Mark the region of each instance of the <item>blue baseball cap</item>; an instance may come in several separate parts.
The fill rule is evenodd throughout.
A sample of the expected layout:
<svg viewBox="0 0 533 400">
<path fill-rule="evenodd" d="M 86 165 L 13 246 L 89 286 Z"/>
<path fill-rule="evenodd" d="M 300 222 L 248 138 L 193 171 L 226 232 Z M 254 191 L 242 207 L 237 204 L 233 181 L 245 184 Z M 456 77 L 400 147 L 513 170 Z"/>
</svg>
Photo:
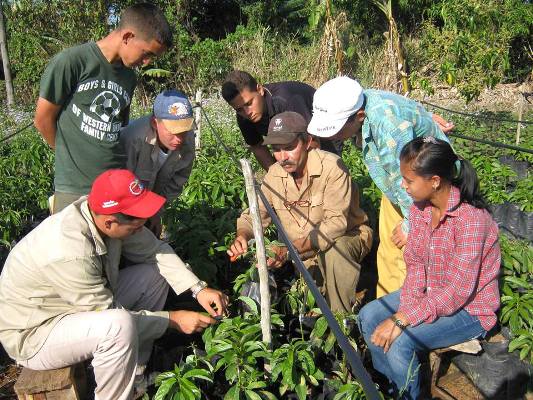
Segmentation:
<svg viewBox="0 0 533 400">
<path fill-rule="evenodd" d="M 176 90 L 168 90 L 159 94 L 154 101 L 153 112 L 155 118 L 162 121 L 163 125 L 173 134 L 178 134 L 189 131 L 193 128 L 194 120 L 192 112 L 192 106 L 186 95 Z"/>
</svg>

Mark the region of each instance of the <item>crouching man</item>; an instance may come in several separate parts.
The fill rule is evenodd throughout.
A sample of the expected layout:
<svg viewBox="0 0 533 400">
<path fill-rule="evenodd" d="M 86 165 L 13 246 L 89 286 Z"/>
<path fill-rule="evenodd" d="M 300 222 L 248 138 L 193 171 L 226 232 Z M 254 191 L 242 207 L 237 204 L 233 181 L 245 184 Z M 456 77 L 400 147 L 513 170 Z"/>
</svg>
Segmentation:
<svg viewBox="0 0 533 400">
<path fill-rule="evenodd" d="M 372 246 L 372 229 L 366 225 L 368 216 L 359 208 L 358 190 L 341 159 L 334 154 L 310 147 L 311 138 L 307 133 L 307 123 L 300 114 L 293 112 L 284 112 L 271 119 L 266 137 L 263 143 L 271 146 L 276 162 L 269 169 L 263 180 L 262 190 L 280 219 L 290 239 L 322 289 L 330 306 L 333 311 L 350 312 L 355 300 L 355 293 L 360 273 L 360 263 Z M 249 210 L 245 210 L 237 222 L 237 236 L 227 253 L 231 256 L 237 256 L 247 251 L 247 242 L 254 236 Z M 281 267 L 287 260 L 288 253 L 286 247 L 275 248 L 276 256 L 268 260 L 269 268 Z M 263 228 L 268 226 L 271 220 L 262 202 L 258 202 Z"/>
<path fill-rule="evenodd" d="M 162 207 L 165 199 L 144 188 L 133 174 L 126 170 L 109 170 L 96 177 L 88 197 L 82 197 L 60 212 L 49 217 L 19 242 L 10 253 L 0 276 L 0 341 L 9 355 L 21 365 L 36 370 L 57 369 L 92 358 L 96 383 L 95 399 L 131 399 L 135 374 L 148 361 L 153 341 L 170 328 L 186 333 L 198 332 L 216 321 L 212 318 L 193 311 L 162 311 L 170 284 L 178 294 L 188 290 L 212 316 L 220 315 L 226 309 L 228 298 L 220 292 L 209 288 L 194 275 L 167 244 L 158 240 L 143 224 Z M 119 270 L 119 263 L 122 255 L 135 264 Z"/>
</svg>

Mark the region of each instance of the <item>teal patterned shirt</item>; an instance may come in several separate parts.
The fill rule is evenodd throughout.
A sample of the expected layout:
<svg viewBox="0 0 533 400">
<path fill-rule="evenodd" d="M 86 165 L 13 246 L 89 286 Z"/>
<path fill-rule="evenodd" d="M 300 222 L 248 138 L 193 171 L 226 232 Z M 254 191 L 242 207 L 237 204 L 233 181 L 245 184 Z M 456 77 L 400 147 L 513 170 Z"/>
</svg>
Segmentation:
<svg viewBox="0 0 533 400">
<path fill-rule="evenodd" d="M 421 104 L 397 94 L 379 90 L 364 90 L 366 100 L 365 111 L 366 116 L 362 126 L 362 149 L 364 161 L 375 184 L 392 203 L 400 207 L 404 218 L 402 225 L 403 230 L 407 233 L 409 229 L 408 221 L 410 208 L 413 202 L 409 195 L 401 186 L 402 177 L 400 171 L 400 153 L 405 144 L 418 136 L 433 136 L 448 142 L 447 138 L 432 119 L 432 114 L 425 110 Z"/>
</svg>

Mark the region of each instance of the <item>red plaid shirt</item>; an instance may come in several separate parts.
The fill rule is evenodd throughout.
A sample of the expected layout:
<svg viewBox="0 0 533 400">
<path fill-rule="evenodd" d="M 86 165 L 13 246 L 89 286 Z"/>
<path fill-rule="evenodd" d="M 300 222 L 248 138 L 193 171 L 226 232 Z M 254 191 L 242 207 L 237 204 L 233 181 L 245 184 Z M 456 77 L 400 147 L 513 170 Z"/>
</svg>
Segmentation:
<svg viewBox="0 0 533 400">
<path fill-rule="evenodd" d="M 429 202 L 412 205 L 410 213 L 410 231 L 404 255 L 407 268 L 407 275 L 401 291 L 399 311 L 405 314 L 411 325 L 417 325 L 423 322 L 430 323 L 439 317 L 451 315 L 463 308 L 472 316 L 477 316 L 485 330 L 489 330 L 496 324 L 497 318 L 495 313 L 500 303 L 498 280 L 500 269 L 500 251 L 497 226 L 488 212 L 465 203 L 461 204 L 456 210 L 446 212 L 435 229 L 431 228 L 431 206 Z M 460 197 L 459 190 L 452 186 L 447 207 L 448 211 L 458 203 Z"/>
</svg>

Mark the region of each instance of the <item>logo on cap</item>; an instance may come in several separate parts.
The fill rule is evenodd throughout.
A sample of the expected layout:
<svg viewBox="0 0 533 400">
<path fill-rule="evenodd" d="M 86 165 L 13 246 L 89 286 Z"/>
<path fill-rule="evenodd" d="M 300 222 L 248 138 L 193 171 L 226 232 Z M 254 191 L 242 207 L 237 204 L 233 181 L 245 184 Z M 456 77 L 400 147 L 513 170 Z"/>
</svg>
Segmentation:
<svg viewBox="0 0 533 400">
<path fill-rule="evenodd" d="M 102 203 L 102 208 L 108 208 L 113 207 L 119 204 L 119 203 L 113 200 L 109 200 Z"/>
<path fill-rule="evenodd" d="M 181 117 L 186 116 L 189 114 L 187 106 L 184 104 L 179 102 L 175 102 L 168 107 L 168 113 L 177 117 Z"/>
<path fill-rule="evenodd" d="M 129 190 L 131 193 L 132 194 L 136 196 L 140 195 L 143 191 L 144 189 L 143 185 L 136 179 L 135 180 L 131 182 L 129 186 Z"/>
<path fill-rule="evenodd" d="M 274 132 L 275 131 L 279 131 L 283 129 L 282 123 L 282 119 L 280 118 L 276 118 L 274 122 L 275 122 L 275 126 L 272 128 Z"/>
</svg>

